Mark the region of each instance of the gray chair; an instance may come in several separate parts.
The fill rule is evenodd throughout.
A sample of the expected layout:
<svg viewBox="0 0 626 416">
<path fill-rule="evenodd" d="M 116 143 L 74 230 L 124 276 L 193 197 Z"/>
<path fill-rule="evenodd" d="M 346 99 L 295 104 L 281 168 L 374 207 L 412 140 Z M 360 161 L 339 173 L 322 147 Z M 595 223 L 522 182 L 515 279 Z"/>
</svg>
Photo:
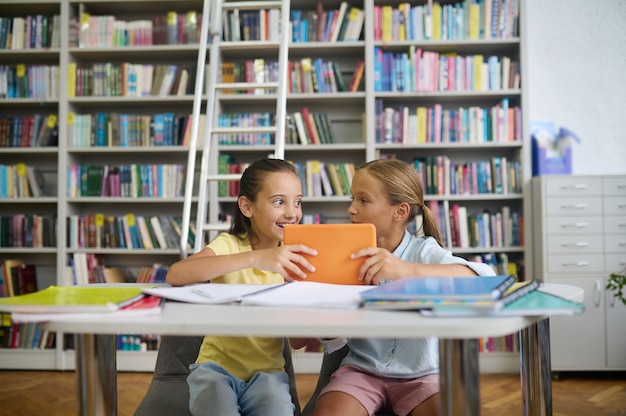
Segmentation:
<svg viewBox="0 0 626 416">
<path fill-rule="evenodd" d="M 189 406 L 189 392 L 186 380 L 189 373 L 189 365 L 195 361 L 202 342 L 203 336 L 162 336 L 157 356 L 154 374 L 149 388 L 136 411 L 134 416 L 177 416 L 190 415 Z M 294 416 L 300 416 L 300 408 L 295 383 L 295 377 L 290 349 L 287 340 L 285 340 L 285 371 L 289 374 L 290 391 L 295 408 Z"/>
<path fill-rule="evenodd" d="M 314 392 L 302 411 L 302 416 L 308 416 L 312 415 L 317 399 L 322 388 L 328 384 L 331 376 L 339 367 L 343 359 L 347 354 L 349 349 L 346 345 L 340 349 L 329 354 L 324 353 L 319 376 Z M 377 412 L 375 416 L 394 416 L 393 412 Z"/>
</svg>

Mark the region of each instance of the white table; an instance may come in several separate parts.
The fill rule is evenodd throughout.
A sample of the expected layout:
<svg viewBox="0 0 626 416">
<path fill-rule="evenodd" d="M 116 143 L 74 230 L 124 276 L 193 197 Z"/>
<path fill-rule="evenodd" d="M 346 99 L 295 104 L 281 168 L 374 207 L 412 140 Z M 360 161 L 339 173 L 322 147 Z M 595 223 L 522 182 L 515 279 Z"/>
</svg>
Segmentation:
<svg viewBox="0 0 626 416">
<path fill-rule="evenodd" d="M 42 324 L 46 329 L 76 334 L 76 366 L 79 385 L 79 413 L 85 415 L 117 415 L 117 394 L 115 360 L 115 333 L 158 333 L 164 335 L 198 335 L 211 334 L 229 336 L 245 335 L 250 336 L 308 337 L 312 336 L 387 337 L 407 338 L 435 336 L 439 338 L 441 415 L 478 415 L 480 411 L 479 396 L 478 338 L 502 336 L 520 331 L 520 356 L 523 402 L 526 415 L 551 415 L 551 391 L 548 319 L 535 317 L 477 318 L 425 318 L 418 313 L 357 309 L 353 310 L 221 305 L 202 305 L 167 302 L 161 316 L 112 320 L 102 317 L 80 320 L 59 320 Z M 543 289 L 573 300 L 582 300 L 583 289 L 565 285 L 546 285 Z"/>
</svg>

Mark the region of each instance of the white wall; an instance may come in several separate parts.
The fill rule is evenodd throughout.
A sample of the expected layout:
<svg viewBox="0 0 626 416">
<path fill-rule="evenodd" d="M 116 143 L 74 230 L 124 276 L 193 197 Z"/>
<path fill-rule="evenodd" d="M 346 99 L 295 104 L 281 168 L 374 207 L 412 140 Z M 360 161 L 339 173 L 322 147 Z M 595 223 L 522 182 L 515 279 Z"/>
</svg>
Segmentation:
<svg viewBox="0 0 626 416">
<path fill-rule="evenodd" d="M 522 77 L 528 99 L 528 120 L 554 121 L 557 126 L 569 128 L 581 138 L 582 143 L 573 146 L 573 174 L 613 174 L 626 172 L 626 0 L 520 0 L 525 3 L 525 51 L 526 72 Z"/>
</svg>

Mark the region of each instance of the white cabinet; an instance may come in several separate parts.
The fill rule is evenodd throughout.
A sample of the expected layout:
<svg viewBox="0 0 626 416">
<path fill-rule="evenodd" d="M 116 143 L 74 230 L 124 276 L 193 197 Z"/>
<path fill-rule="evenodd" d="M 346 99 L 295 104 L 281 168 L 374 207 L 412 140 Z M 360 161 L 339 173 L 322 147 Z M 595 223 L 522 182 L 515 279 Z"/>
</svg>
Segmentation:
<svg viewBox="0 0 626 416">
<path fill-rule="evenodd" d="M 622 272 L 626 267 L 626 176 L 543 176 L 533 178 L 534 232 L 534 275 L 546 282 L 569 284 L 583 288 L 585 292 L 585 314 L 574 317 L 551 317 L 551 350 L 553 370 L 626 370 L 626 307 L 604 288 L 611 273 Z"/>
</svg>

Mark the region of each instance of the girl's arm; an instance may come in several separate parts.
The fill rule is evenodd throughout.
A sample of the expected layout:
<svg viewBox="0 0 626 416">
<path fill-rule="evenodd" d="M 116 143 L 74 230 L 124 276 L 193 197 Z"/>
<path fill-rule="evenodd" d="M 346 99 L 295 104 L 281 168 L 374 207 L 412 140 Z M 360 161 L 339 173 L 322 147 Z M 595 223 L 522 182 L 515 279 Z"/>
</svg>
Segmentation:
<svg viewBox="0 0 626 416">
<path fill-rule="evenodd" d="M 461 259 L 456 259 L 451 254 L 447 254 L 441 259 L 444 264 L 418 263 L 401 260 L 392 253 L 385 249 L 377 248 L 368 248 L 358 251 L 352 258 L 363 257 L 367 257 L 359 271 L 359 278 L 367 284 L 379 284 L 381 279 L 389 279 L 394 280 L 405 277 L 415 276 L 430 277 L 434 276 L 441 277 L 470 277 L 478 275 L 494 275 L 493 270 L 486 264 L 467 262 Z"/>
<path fill-rule="evenodd" d="M 248 268 L 254 268 L 279 273 L 287 280 L 292 280 L 290 273 L 306 279 L 306 274 L 298 265 L 310 271 L 314 270 L 313 266 L 299 253 L 307 253 L 315 256 L 315 251 L 303 245 L 289 245 L 268 249 L 253 250 L 241 253 L 222 255 L 216 255 L 212 249 L 207 247 L 200 252 L 174 263 L 169 269 L 165 279 L 167 283 L 177 286 L 210 281 L 214 278 L 232 272 Z"/>
</svg>

